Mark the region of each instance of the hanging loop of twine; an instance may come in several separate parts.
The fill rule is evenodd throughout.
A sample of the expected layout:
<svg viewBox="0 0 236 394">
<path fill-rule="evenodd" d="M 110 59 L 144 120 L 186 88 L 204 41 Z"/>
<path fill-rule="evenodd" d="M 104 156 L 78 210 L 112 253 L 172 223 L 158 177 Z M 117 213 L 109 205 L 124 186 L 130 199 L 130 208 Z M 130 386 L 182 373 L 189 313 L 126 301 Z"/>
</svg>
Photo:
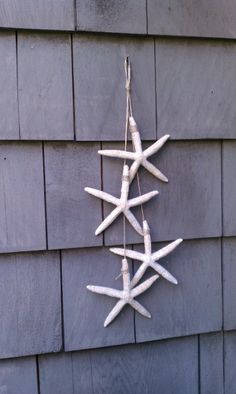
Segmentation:
<svg viewBox="0 0 236 394">
<path fill-rule="evenodd" d="M 125 81 L 126 101 L 126 107 L 125 128 L 125 135 L 124 148 L 126 152 L 127 150 L 128 131 L 129 119 L 129 109 L 130 111 L 129 104 L 130 100 L 131 82 L 131 67 L 128 55 L 125 59 L 124 65 L 125 73 Z M 126 251 L 126 219 L 124 213 L 123 215 L 123 241 L 124 251 Z M 124 166 L 126 163 L 126 159 L 124 159 Z M 121 276 L 123 272 L 121 272 L 119 276 L 117 278 Z M 126 254 L 123 256 L 126 257 Z"/>
<path fill-rule="evenodd" d="M 131 65 L 128 55 L 125 59 L 124 63 L 125 75 L 125 80 L 126 102 L 126 108 L 125 127 L 124 146 L 124 150 L 127 151 L 128 133 L 129 121 L 129 117 L 134 115 L 133 114 L 132 108 L 131 91 Z M 124 254 L 124 258 L 126 258 L 126 221 L 125 215 L 123 213 L 123 240 Z M 139 175 L 138 172 L 136 175 L 139 194 L 141 197 L 141 191 Z M 144 221 L 144 218 L 145 220 L 143 206 L 142 203 L 140 207 L 141 209 L 142 220 Z M 117 280 L 121 275 L 122 277 L 122 270 L 119 275 L 115 278 Z M 126 163 L 126 159 L 124 159 L 124 166 Z"/>
</svg>

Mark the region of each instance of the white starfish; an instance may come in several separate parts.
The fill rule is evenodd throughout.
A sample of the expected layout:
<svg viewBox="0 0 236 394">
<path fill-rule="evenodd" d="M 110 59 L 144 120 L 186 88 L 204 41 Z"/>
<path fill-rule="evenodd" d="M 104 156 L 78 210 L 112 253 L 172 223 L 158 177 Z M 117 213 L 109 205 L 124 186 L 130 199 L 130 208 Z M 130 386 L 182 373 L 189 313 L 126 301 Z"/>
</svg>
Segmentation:
<svg viewBox="0 0 236 394">
<path fill-rule="evenodd" d="M 127 259 L 125 257 L 122 261 L 122 269 L 121 269 L 123 281 L 123 290 L 119 290 L 107 287 L 88 285 L 87 289 L 95 293 L 100 294 L 106 295 L 112 297 L 118 298 L 119 300 L 111 311 L 108 315 L 104 323 L 104 327 L 111 323 L 120 312 L 127 303 L 134 308 L 138 312 L 147 318 L 151 318 L 151 314 L 137 301 L 134 298 L 144 292 L 156 281 L 159 276 L 158 275 L 154 275 L 142 283 L 138 286 L 134 288 L 131 287 L 130 276 Z"/>
<path fill-rule="evenodd" d="M 122 179 L 121 194 L 119 199 L 105 192 L 88 187 L 87 186 L 84 190 L 89 193 L 116 206 L 116 207 L 104 220 L 95 231 L 95 235 L 99 234 L 103 231 L 123 212 L 127 219 L 136 231 L 141 235 L 143 235 L 142 228 L 130 209 L 135 206 L 145 203 L 153 197 L 158 194 L 158 191 L 153 191 L 132 199 L 128 200 L 129 188 L 130 184 L 129 179 L 129 167 L 126 165 L 124 165 Z"/>
<path fill-rule="evenodd" d="M 138 130 L 137 125 L 134 118 L 130 116 L 129 121 L 130 130 L 133 144 L 135 152 L 130 152 L 118 150 L 99 150 L 98 153 L 104 156 L 113 157 L 124 159 L 129 159 L 134 161 L 130 169 L 130 184 L 135 176 L 141 164 L 144 167 L 152 174 L 157 178 L 165 182 L 169 182 L 168 181 L 167 177 L 158 169 L 152 164 L 147 160 L 147 158 L 157 152 L 165 143 L 170 136 L 169 135 L 165 135 L 158 140 L 148 148 L 143 151 L 142 144 L 139 131 Z"/>
<path fill-rule="evenodd" d="M 110 251 L 121 256 L 125 256 L 135 260 L 142 261 L 142 263 L 132 279 L 131 284 L 132 287 L 137 284 L 144 274 L 148 267 L 152 267 L 156 272 L 166 279 L 174 284 L 178 283 L 175 277 L 171 274 L 162 266 L 156 262 L 160 259 L 166 256 L 170 253 L 184 240 L 178 239 L 172 242 L 166 246 L 160 249 L 159 251 L 152 253 L 152 246 L 151 242 L 150 229 L 146 220 L 144 220 L 143 223 L 144 243 L 145 251 L 146 252 L 142 253 L 136 251 L 119 248 L 111 248 Z"/>
</svg>

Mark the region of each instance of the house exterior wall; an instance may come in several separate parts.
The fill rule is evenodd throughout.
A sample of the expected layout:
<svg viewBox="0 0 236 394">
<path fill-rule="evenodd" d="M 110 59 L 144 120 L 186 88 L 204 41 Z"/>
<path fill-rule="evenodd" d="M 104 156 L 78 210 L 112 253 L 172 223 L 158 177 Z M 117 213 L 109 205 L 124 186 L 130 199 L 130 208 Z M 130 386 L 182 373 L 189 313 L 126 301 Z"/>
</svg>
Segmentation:
<svg viewBox="0 0 236 394">
<path fill-rule="evenodd" d="M 236 188 L 235 184 L 236 156 L 235 74 L 236 66 L 236 7 L 233 1 L 189 1 L 183 0 L 162 2 L 151 0 L 106 1 L 102 0 L 54 0 L 26 1 L 3 0 L 0 9 L 0 186 L 0 394 L 88 394 L 93 393 L 236 394 L 235 360 L 236 354 Z M 86 185 L 119 195 L 120 188 L 121 162 L 97 155 L 98 148 L 123 148 L 125 115 L 124 56 L 129 56 L 132 64 L 132 90 L 134 111 L 145 147 L 168 132 L 172 138 L 152 160 L 169 178 L 169 184 L 162 184 L 143 171 L 139 172 L 142 191 L 158 189 L 161 194 L 143 209 L 152 229 L 153 248 L 158 248 L 181 236 L 185 240 L 170 257 L 163 260 L 178 279 L 178 287 L 161 279 L 139 299 L 152 313 L 152 320 L 144 319 L 128 308 L 107 328 L 103 329 L 103 321 L 114 304 L 114 300 L 87 292 L 86 285 L 90 283 L 119 287 L 120 258 L 110 255 L 109 247 L 123 243 L 121 218 L 102 235 L 94 237 L 94 230 L 111 208 L 83 192 Z M 130 246 L 142 251 L 142 239 L 127 225 L 127 241 Z M 131 270 L 136 270 L 136 262 L 130 262 Z M 130 193 L 137 194 L 136 183 Z"/>
</svg>

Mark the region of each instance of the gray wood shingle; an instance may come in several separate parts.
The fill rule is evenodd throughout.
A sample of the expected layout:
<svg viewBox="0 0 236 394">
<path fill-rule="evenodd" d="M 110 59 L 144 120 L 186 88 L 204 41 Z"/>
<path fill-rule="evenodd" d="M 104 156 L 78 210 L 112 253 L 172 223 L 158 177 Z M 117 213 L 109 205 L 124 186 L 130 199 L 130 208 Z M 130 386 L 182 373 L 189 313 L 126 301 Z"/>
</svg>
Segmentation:
<svg viewBox="0 0 236 394">
<path fill-rule="evenodd" d="M 0 394 L 38 394 L 37 384 L 37 380 L 36 361 L 34 357 L 29 357 L 25 358 L 4 360 L 0 360 Z"/>
<path fill-rule="evenodd" d="M 85 288 L 88 284 L 112 287 L 118 289 L 122 287 L 122 279 L 115 280 L 121 270 L 121 261 L 120 257 L 114 255 L 104 248 L 91 248 L 69 251 L 64 251 L 62 255 L 63 272 L 63 294 L 64 316 L 65 350 L 74 350 L 101 347 L 134 342 L 134 316 L 133 309 L 126 307 L 119 316 L 106 330 L 103 326 L 105 318 L 114 306 L 117 300 L 108 296 L 98 295 L 90 292 Z"/>
<path fill-rule="evenodd" d="M 199 339 L 200 341 L 200 394 L 210 394 L 212 393 L 217 394 L 224 394 L 223 360 L 223 333 L 214 333 L 212 334 L 202 334 Z"/>
<path fill-rule="evenodd" d="M 74 4 L 73 0 L 26 0 L 22 1 L 14 0 L 1 0 L 0 15 L 0 27 L 26 29 L 37 29 L 60 30 L 72 30 L 75 28 L 74 23 Z"/>
<path fill-rule="evenodd" d="M 0 120 L 1 118 L 0 127 L 0 138 L 8 140 L 9 139 L 19 139 L 19 124 L 18 115 L 17 92 L 16 67 L 16 40 L 15 33 L 1 32 L 0 35 L 0 54 L 1 52 L 0 61 Z"/>
<path fill-rule="evenodd" d="M 223 260 L 223 290 L 224 312 L 224 330 L 231 330 L 236 328 L 236 317 L 235 313 L 236 307 L 236 291 L 235 287 L 236 271 L 235 257 L 236 249 L 236 238 L 223 238 L 223 252 L 222 256 Z"/>
<path fill-rule="evenodd" d="M 42 379 L 40 383 L 41 394 L 50 394 L 55 392 L 59 394 L 102 393 L 109 393 L 116 394 L 125 393 L 130 394 L 157 393 L 174 394 L 172 393 L 190 394 L 198 394 L 198 348 L 197 337 L 191 337 L 138 345 L 120 346 L 103 349 L 99 349 L 69 353 L 61 355 L 40 356 L 39 369 Z M 60 387 L 57 382 L 62 382 Z M 60 376 L 66 377 L 62 380 Z"/>
<path fill-rule="evenodd" d="M 1 312 L 0 347 L 0 358 L 12 357 L 49 352 L 55 352 L 60 350 L 62 341 L 61 336 L 61 311 L 60 288 L 60 270 L 59 253 L 55 252 L 36 252 L 34 253 L 22 253 L 16 254 L 0 255 L 0 308 Z"/>
<path fill-rule="evenodd" d="M 43 174 L 42 148 L 41 143 L 10 143 L 2 142 L 0 145 L 0 215 L 1 219 L 0 234 L 0 253 L 5 252 L 35 250 L 45 249 L 46 245 L 45 224 L 44 189 Z"/>
<path fill-rule="evenodd" d="M 226 41 L 213 41 L 186 39 L 160 39 L 156 38 L 157 107 L 158 133 L 160 135 L 168 133 L 173 138 L 179 139 L 210 138 L 236 138 L 235 125 L 236 117 L 233 103 L 236 97 L 235 87 L 232 82 L 235 77 L 236 55 L 236 46 L 234 42 Z"/>
<path fill-rule="evenodd" d="M 76 0 L 77 16 L 77 29 L 87 31 L 109 32 L 118 33 L 145 34 L 147 30 L 146 23 L 146 0 L 111 0 L 108 2 L 105 0 Z"/>
<path fill-rule="evenodd" d="M 40 391 L 41 394 L 53 394 L 51 393 L 60 394 L 75 394 L 75 391 L 73 389 L 73 372 L 72 357 L 72 353 L 63 353 L 65 352 L 54 355 L 51 354 L 47 355 L 39 356 L 38 360 L 39 364 Z"/>
<path fill-rule="evenodd" d="M 34 33 L 29 34 L 27 33 L 19 33 L 18 38 L 18 64 L 19 86 L 20 135 L 22 139 L 39 139 L 74 140 L 73 119 L 72 84 L 71 45 L 71 39 L 69 34 L 43 33 Z"/>
<path fill-rule="evenodd" d="M 161 0 L 147 0 L 148 14 L 148 33 L 162 35 L 187 36 L 210 37 L 221 37 L 236 38 L 236 16 L 234 0 L 228 0 L 224 3 L 220 0 L 207 0 L 193 1 L 189 2 L 188 0 L 171 0 L 164 2 Z"/>
<path fill-rule="evenodd" d="M 224 394 L 233 394 L 235 393 L 236 381 L 235 366 L 236 348 L 236 331 L 232 331 L 230 332 L 224 333 L 224 361 L 225 361 L 224 365 L 225 387 L 225 389 Z"/>
<path fill-rule="evenodd" d="M 176 286 L 161 278 L 145 293 L 139 297 L 140 302 L 152 313 L 152 319 L 146 319 L 136 314 L 135 319 L 137 342 L 149 341 L 164 338 L 174 337 L 214 331 L 219 331 L 222 326 L 222 308 L 221 267 L 221 245 L 219 239 L 185 241 L 171 254 L 159 262 L 172 273 L 178 279 L 178 285 Z M 161 244 L 153 245 L 154 250 L 158 250 Z M 136 270 L 139 264 L 134 263 Z M 146 275 L 150 276 L 151 270 Z M 133 248 L 138 250 L 137 245 Z"/>
<path fill-rule="evenodd" d="M 222 177 L 223 191 L 223 235 L 229 236 L 236 235 L 236 184 L 235 180 L 236 158 L 236 141 L 223 141 L 223 153 L 222 157 L 223 169 Z"/>
<path fill-rule="evenodd" d="M 124 140 L 125 114 L 125 107 L 126 103 L 125 94 L 125 84 L 124 61 L 125 57 L 129 55 L 132 65 L 132 88 L 133 106 L 139 126 L 143 133 L 144 139 L 148 139 L 155 138 L 156 134 L 155 105 L 155 94 L 154 43 L 153 39 L 145 39 L 141 38 L 103 35 L 98 37 L 93 35 L 73 35 L 74 63 L 75 95 L 76 140 Z"/>
<path fill-rule="evenodd" d="M 95 229 L 102 220 L 102 212 L 100 200 L 91 196 L 83 190 L 85 186 L 101 189 L 100 158 L 96 151 L 99 149 L 99 144 L 91 143 L 92 144 L 85 143 L 81 144 L 75 143 L 45 143 L 45 167 L 46 189 L 47 213 L 48 245 L 50 249 L 102 245 L 102 236 L 94 236 Z"/>
</svg>

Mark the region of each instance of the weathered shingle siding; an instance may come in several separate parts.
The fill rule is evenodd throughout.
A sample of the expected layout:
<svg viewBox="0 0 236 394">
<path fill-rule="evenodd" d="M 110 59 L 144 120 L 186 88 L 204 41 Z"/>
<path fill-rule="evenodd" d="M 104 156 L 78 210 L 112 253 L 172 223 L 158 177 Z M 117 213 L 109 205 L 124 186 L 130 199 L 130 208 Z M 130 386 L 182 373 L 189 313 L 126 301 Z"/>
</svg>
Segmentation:
<svg viewBox="0 0 236 394">
<path fill-rule="evenodd" d="M 74 0 L 26 0 L 22 1 L 14 0 L 2 0 L 0 8 L 0 26 L 4 28 L 31 29 L 61 30 L 74 30 L 75 26 Z"/>
<path fill-rule="evenodd" d="M 233 0 L 222 3 L 218 0 L 201 2 L 142 0 L 138 1 L 70 0 L 25 1 L 3 0 L 0 6 L 0 28 L 11 28 L 0 31 L 0 308 L 0 394 L 90 394 L 96 393 L 235 394 L 236 320 L 235 284 L 236 276 L 236 192 L 235 181 L 236 159 L 235 99 L 236 41 L 236 9 Z M 171 135 L 170 141 L 150 160 L 170 179 L 168 184 L 161 183 L 141 168 L 140 175 L 142 193 L 157 189 L 160 194 L 144 206 L 145 216 L 150 223 L 154 251 L 180 236 L 185 240 L 163 263 L 179 281 L 177 287 L 160 278 L 155 285 L 139 298 L 152 314 L 152 319 L 146 319 L 127 307 L 108 329 L 102 328 L 105 318 L 114 305 L 114 300 L 104 296 L 97 296 L 86 290 L 86 284 L 106 285 L 120 288 L 120 258 L 109 253 L 110 246 L 123 244 L 123 226 L 121 217 L 102 235 L 96 238 L 93 232 L 112 207 L 85 193 L 84 186 L 97 188 L 119 196 L 122 161 L 99 156 L 97 150 L 124 147 L 125 100 L 124 59 L 127 55 L 131 58 L 133 109 L 145 148 L 166 133 Z M 143 251 L 142 238 L 127 224 L 127 244 L 135 250 Z M 138 186 L 135 180 L 130 191 L 131 196 L 138 195 Z M 135 273 L 138 263 L 130 261 L 130 270 Z M 141 213 L 138 207 L 134 212 L 141 221 Z"/>
</svg>

